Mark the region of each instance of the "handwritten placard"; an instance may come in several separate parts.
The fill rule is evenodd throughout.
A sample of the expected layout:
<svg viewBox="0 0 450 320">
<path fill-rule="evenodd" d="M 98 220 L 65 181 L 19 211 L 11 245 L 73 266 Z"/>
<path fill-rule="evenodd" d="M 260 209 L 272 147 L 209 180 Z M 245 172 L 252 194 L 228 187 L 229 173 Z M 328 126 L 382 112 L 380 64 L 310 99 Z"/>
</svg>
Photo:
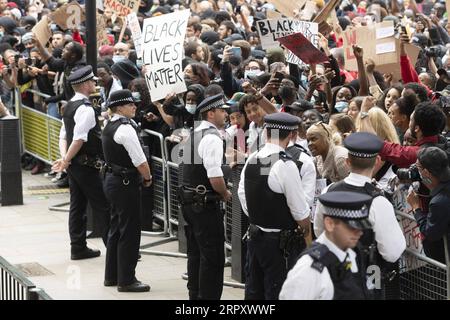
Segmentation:
<svg viewBox="0 0 450 320">
<path fill-rule="evenodd" d="M 124 17 L 128 16 L 129 14 L 133 12 L 137 13 L 139 9 L 140 4 L 140 0 L 104 0 L 104 7 L 107 8 L 111 9 L 117 16 Z"/>
<path fill-rule="evenodd" d="M 47 16 L 43 16 L 45 17 L 39 21 L 33 28 L 32 31 L 36 36 L 37 40 L 45 47 L 52 35 L 49 25 L 49 22 Z"/>
<path fill-rule="evenodd" d="M 142 54 L 141 37 L 142 33 L 139 22 L 137 16 L 135 12 L 131 12 L 127 17 L 127 19 L 128 25 L 132 34 L 132 38 L 134 43 L 136 53 L 138 58 L 142 58 Z"/>
<path fill-rule="evenodd" d="M 59 26 L 63 30 L 79 28 L 80 24 L 85 21 L 85 16 L 84 9 L 75 1 L 69 3 L 62 6 L 50 15 L 50 19 Z"/>
<path fill-rule="evenodd" d="M 171 92 L 179 93 L 184 92 L 187 90 L 184 80 L 184 76 L 182 68 L 183 50 L 183 45 L 188 21 L 190 14 L 190 10 L 185 10 L 146 19 L 144 21 L 141 39 L 143 64 L 147 67 L 145 77 L 151 96 L 152 101 L 156 101 L 166 97 Z"/>
</svg>

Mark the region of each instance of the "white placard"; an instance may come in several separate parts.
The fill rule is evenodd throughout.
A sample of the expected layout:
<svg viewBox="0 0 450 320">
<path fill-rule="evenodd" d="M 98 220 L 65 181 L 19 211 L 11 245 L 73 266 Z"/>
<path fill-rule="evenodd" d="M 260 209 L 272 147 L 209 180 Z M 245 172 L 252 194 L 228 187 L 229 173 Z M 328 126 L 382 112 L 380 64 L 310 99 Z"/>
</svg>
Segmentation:
<svg viewBox="0 0 450 320">
<path fill-rule="evenodd" d="M 286 36 L 295 33 L 300 32 L 317 47 L 319 46 L 318 24 L 310 21 L 302 21 L 294 19 L 283 18 L 281 19 L 269 19 L 257 21 L 256 26 L 261 40 L 261 44 L 264 49 L 279 47 L 279 42 L 276 40 L 280 37 Z"/>
<path fill-rule="evenodd" d="M 395 32 L 394 30 L 394 26 L 392 26 L 388 27 L 380 28 L 376 29 L 376 39 L 381 39 L 389 37 L 394 36 Z"/>
<path fill-rule="evenodd" d="M 317 205 L 318 197 L 322 194 L 323 190 L 327 187 L 327 183 L 326 179 L 316 179 L 316 185 L 314 198 L 313 203 L 313 205 L 311 209 L 310 221 L 313 223 L 314 222 L 314 218 Z"/>
<path fill-rule="evenodd" d="M 378 44 L 376 46 L 376 54 L 382 54 L 386 53 L 395 52 L 395 47 L 396 49 L 395 42 L 386 42 L 388 43 L 384 43 Z"/>
<path fill-rule="evenodd" d="M 135 12 L 131 12 L 127 17 L 127 19 L 128 25 L 132 34 L 132 37 L 134 44 L 137 56 L 139 59 L 142 58 L 142 54 L 141 37 L 142 33 L 139 22 L 137 16 Z"/>
<path fill-rule="evenodd" d="M 183 49 L 183 44 L 186 32 L 187 24 L 190 14 L 190 9 L 176 12 L 146 19 L 144 21 L 141 39 L 143 61 L 146 71 L 145 78 L 150 91 L 152 101 L 160 100 L 166 97 L 170 93 L 181 93 L 187 90 L 184 80 L 184 74 L 182 69 Z"/>
</svg>

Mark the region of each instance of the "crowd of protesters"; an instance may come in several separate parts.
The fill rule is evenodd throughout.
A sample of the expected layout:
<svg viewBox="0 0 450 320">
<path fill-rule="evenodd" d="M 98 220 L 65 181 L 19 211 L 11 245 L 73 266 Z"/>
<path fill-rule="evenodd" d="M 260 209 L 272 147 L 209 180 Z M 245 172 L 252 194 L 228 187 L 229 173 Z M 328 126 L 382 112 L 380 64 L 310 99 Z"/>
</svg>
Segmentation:
<svg viewBox="0 0 450 320">
<path fill-rule="evenodd" d="M 427 154 L 417 156 L 426 148 L 436 146 L 445 152 L 436 157 L 440 159 L 450 152 L 447 148 L 450 114 L 450 24 L 444 1 L 436 0 L 371 1 L 343 0 L 335 8 L 339 24 L 326 34 L 320 34 L 320 49 L 328 56 L 328 62 L 312 65 L 294 65 L 287 62 L 283 48 L 263 49 L 255 26 L 257 21 L 267 19 L 267 12 L 278 9 L 269 1 L 251 0 L 191 0 L 142 0 L 137 15 L 141 26 L 144 19 L 186 9 L 191 9 L 184 46 L 183 70 L 187 91 L 181 94 L 171 94 L 161 101 L 153 103 L 144 76 L 146 68 L 137 57 L 130 29 L 122 28 L 124 20 L 106 7 L 103 12 L 109 44 L 98 47 L 97 77 L 100 95 L 104 103 L 116 90 L 129 89 L 139 98 L 135 120 L 142 128 L 159 132 L 175 145 L 185 138 L 186 132 L 195 126 L 197 106 L 208 97 L 222 93 L 230 107 L 224 136 L 236 139 L 232 150 L 226 150 L 232 162 L 244 161 L 251 153 L 260 149 L 266 142 L 264 115 L 285 111 L 301 119 L 296 143 L 303 147 L 312 164 L 309 171 L 301 176 L 307 202 L 312 205 L 317 179 L 324 179 L 326 185 L 344 180 L 352 172 L 347 160 L 348 152 L 343 143 L 353 132 L 372 132 L 384 141 L 373 176 L 380 188 L 387 190 L 398 169 L 407 168 L 419 161 L 422 167 L 419 174 L 427 183 L 433 177 L 431 196 L 432 200 L 440 189 L 447 189 L 450 177 L 445 174 L 441 177 Z M 65 102 L 75 94 L 66 80 L 72 71 L 86 64 L 85 47 L 87 32 L 84 24 L 70 30 L 63 30 L 55 23 L 51 24 L 52 37 L 48 47 L 41 45 L 31 30 L 36 23 L 66 2 L 46 0 L 0 0 L 0 54 L 2 114 L 14 113 L 13 89 L 19 89 L 22 104 L 61 120 Z M 383 21 L 393 21 L 400 44 L 400 79 L 391 73 L 380 73 L 372 60 L 366 58 L 364 50 L 356 44 L 350 49 L 358 61 L 358 71 L 345 69 L 343 31 Z M 442 250 L 436 249 L 442 242 L 442 237 L 450 231 L 450 214 L 437 210 L 413 192 L 407 200 L 413 208 L 423 236 L 426 253 L 443 262 Z M 414 66 L 405 49 L 405 44 L 413 44 L 421 49 Z M 43 172 L 44 164 L 32 159 L 26 166 L 35 173 Z M 154 155 L 160 153 L 158 141 L 143 137 Z M 328 1 L 315 0 L 315 17 Z M 26 89 L 34 89 L 46 95 L 45 100 L 39 99 Z M 108 118 L 108 111 L 100 104 L 102 118 Z M 293 13 L 291 18 L 302 18 L 302 10 Z M 449 198 L 449 190 L 440 197 Z"/>
</svg>

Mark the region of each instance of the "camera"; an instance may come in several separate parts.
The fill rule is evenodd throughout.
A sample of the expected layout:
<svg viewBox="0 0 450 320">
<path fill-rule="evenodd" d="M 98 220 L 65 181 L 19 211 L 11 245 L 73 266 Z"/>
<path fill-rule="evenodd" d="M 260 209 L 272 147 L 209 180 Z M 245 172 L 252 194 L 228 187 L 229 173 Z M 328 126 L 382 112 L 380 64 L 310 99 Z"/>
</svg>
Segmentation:
<svg viewBox="0 0 450 320">
<path fill-rule="evenodd" d="M 444 50 L 440 45 L 436 45 L 429 48 L 426 48 L 424 49 L 426 56 L 431 57 L 440 57 L 444 56 L 446 52 L 446 48 L 444 46 Z"/>
<path fill-rule="evenodd" d="M 421 181 L 421 179 L 419 171 L 416 165 L 414 164 L 408 168 L 402 169 L 398 169 L 396 174 L 397 174 L 398 179 L 401 181 L 408 181 L 410 182 Z"/>
</svg>

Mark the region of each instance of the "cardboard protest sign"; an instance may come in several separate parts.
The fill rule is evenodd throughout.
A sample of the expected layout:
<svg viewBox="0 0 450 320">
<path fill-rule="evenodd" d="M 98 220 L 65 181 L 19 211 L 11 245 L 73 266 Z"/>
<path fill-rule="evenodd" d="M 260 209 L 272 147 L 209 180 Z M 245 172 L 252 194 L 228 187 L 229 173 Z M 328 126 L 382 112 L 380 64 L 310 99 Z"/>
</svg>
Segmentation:
<svg viewBox="0 0 450 320">
<path fill-rule="evenodd" d="M 75 1 L 69 3 L 62 6 L 50 15 L 51 20 L 59 26 L 62 30 L 73 29 L 78 28 L 83 21 L 85 21 L 85 16 L 84 9 Z"/>
<path fill-rule="evenodd" d="M 99 48 L 104 45 L 109 45 L 109 41 L 106 30 L 106 21 L 104 16 L 102 15 L 97 11 L 96 14 L 96 18 L 97 22 L 96 27 L 97 28 L 96 32 L 97 44 L 97 48 Z"/>
<path fill-rule="evenodd" d="M 292 17 L 294 14 L 294 10 L 297 10 L 301 8 L 306 2 L 306 0 L 293 0 L 289 1 L 283 0 L 269 0 L 266 2 L 273 4 L 277 10 L 287 17 Z"/>
<path fill-rule="evenodd" d="M 280 19 L 282 18 L 282 14 L 272 10 L 267 10 L 266 13 L 267 18 L 270 19 Z"/>
<path fill-rule="evenodd" d="M 52 34 L 49 26 L 49 22 L 47 16 L 45 16 L 32 28 L 32 32 L 36 35 L 37 40 L 45 47 L 52 36 Z"/>
<path fill-rule="evenodd" d="M 322 52 L 313 45 L 301 32 L 278 38 L 278 41 L 287 48 L 304 62 L 308 64 L 316 64 L 324 61 L 328 61 L 328 57 Z"/>
<path fill-rule="evenodd" d="M 190 14 L 190 9 L 176 12 L 146 19 L 144 21 L 141 39 L 143 63 L 146 67 L 147 72 L 145 78 L 150 91 L 152 101 L 156 101 L 164 98 L 171 92 L 180 93 L 187 90 L 184 80 L 184 76 L 182 68 L 183 50 L 183 45 L 188 21 Z"/>
<path fill-rule="evenodd" d="M 282 18 L 280 19 L 271 19 L 261 20 L 257 21 L 256 26 L 261 40 L 261 44 L 264 49 L 267 49 L 280 46 L 277 39 L 284 36 L 298 32 L 300 32 L 307 38 L 317 46 L 319 45 L 318 24 L 313 22 L 296 20 L 287 18 Z"/>
<path fill-rule="evenodd" d="M 345 69 L 351 71 L 357 71 L 357 63 L 353 53 L 352 45 L 356 44 L 363 48 L 364 54 L 364 59 L 371 59 L 375 62 L 376 68 L 379 72 L 385 72 L 392 73 L 395 80 L 401 79 L 400 68 L 400 40 L 395 38 L 394 33 L 393 21 L 387 21 L 381 23 L 347 30 L 343 33 L 344 45 L 344 49 Z M 405 49 L 413 65 L 415 64 L 419 52 L 418 48 L 410 44 L 406 44 Z"/>
<path fill-rule="evenodd" d="M 136 53 L 138 58 L 142 58 L 141 34 L 142 34 L 139 22 L 136 13 L 133 12 L 128 15 L 127 18 L 128 25 L 132 34 L 132 38 L 134 43 Z"/>
<path fill-rule="evenodd" d="M 119 16 L 121 17 L 125 17 L 131 13 L 133 12 L 137 13 L 138 10 L 140 5 L 140 0 L 104 0 L 104 4 L 103 2 L 105 8 L 109 8 Z"/>
<path fill-rule="evenodd" d="M 330 14 L 334 13 L 334 15 L 336 15 L 335 8 L 340 2 L 340 0 L 332 0 L 327 3 L 319 13 L 313 20 L 313 22 L 317 22 L 319 25 L 319 32 L 324 35 L 330 33 L 333 29 L 326 21 Z"/>
</svg>

